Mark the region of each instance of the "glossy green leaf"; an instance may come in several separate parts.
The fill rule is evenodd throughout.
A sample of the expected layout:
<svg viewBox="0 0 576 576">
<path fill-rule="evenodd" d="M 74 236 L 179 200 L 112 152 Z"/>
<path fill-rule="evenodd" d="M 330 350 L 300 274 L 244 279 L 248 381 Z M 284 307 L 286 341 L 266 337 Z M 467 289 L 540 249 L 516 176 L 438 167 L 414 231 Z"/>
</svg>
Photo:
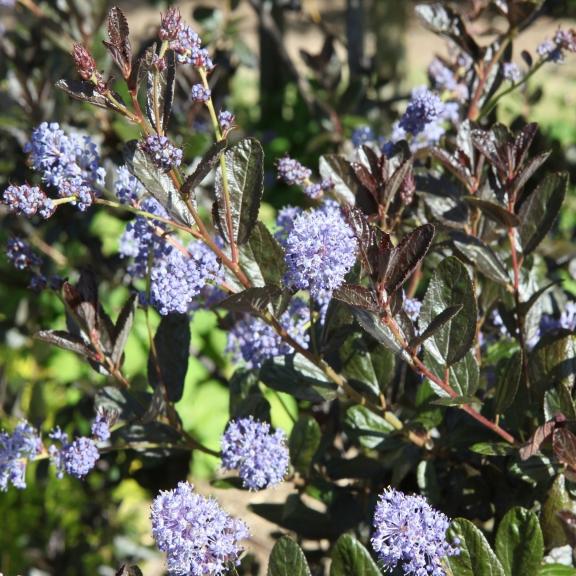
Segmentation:
<svg viewBox="0 0 576 576">
<path fill-rule="evenodd" d="M 317 421 L 311 416 L 305 415 L 300 417 L 292 430 L 289 441 L 290 460 L 295 469 L 303 475 L 307 476 L 309 472 L 312 461 L 321 441 L 321 431 Z"/>
<path fill-rule="evenodd" d="M 507 576 L 537 576 L 544 554 L 544 545 L 542 531 L 539 524 L 538 519 L 534 513 L 524 508 L 516 507 L 508 511 L 501 521 L 497 531 L 495 547 L 497 555 Z"/>
<path fill-rule="evenodd" d="M 330 570 L 330 576 L 381 576 L 381 572 L 365 547 L 357 540 L 349 534 L 344 534 L 337 541 L 332 552 L 332 562 Z"/>
<path fill-rule="evenodd" d="M 350 434 L 357 438 L 361 445 L 367 448 L 375 448 L 381 444 L 395 430 L 393 426 L 380 416 L 370 411 L 365 406 L 357 405 L 349 408 L 346 413 L 345 422 Z"/>
<path fill-rule="evenodd" d="M 300 354 L 296 354 L 267 360 L 260 369 L 260 380 L 271 388 L 279 391 L 288 393 L 298 399 L 319 402 L 326 400 L 331 400 L 335 398 L 337 389 L 336 385 L 331 382 L 321 370 Z"/>
<path fill-rule="evenodd" d="M 274 546 L 270 555 L 267 576 L 310 576 L 310 571 L 304 554 L 296 542 L 287 537 L 281 537 Z"/>
<path fill-rule="evenodd" d="M 498 375 L 495 398 L 495 413 L 502 414 L 513 402 L 519 387 L 522 370 L 522 357 L 521 352 L 518 352 L 504 361 L 502 368 Z"/>
<path fill-rule="evenodd" d="M 451 523 L 447 533 L 449 540 L 453 542 L 456 537 L 460 540 L 460 555 L 449 557 L 449 564 L 454 576 L 507 576 L 499 560 L 496 556 L 482 532 L 468 520 L 462 518 L 458 518 Z"/>
<path fill-rule="evenodd" d="M 284 251 L 278 242 L 262 222 L 257 222 L 249 237 L 249 244 L 255 260 L 259 267 L 266 284 L 281 284 L 284 274 L 285 268 Z"/>
</svg>

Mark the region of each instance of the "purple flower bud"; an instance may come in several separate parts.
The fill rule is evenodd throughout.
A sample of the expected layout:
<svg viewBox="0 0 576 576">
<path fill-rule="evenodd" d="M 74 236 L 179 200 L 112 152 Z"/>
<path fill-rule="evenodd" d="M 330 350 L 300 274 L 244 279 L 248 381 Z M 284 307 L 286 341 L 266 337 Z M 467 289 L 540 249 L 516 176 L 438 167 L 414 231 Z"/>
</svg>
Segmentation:
<svg viewBox="0 0 576 576">
<path fill-rule="evenodd" d="M 86 81 L 91 80 L 97 70 L 95 60 L 88 50 L 82 45 L 76 42 L 73 46 L 73 51 L 72 53 L 76 68 L 81 78 Z"/>
<path fill-rule="evenodd" d="M 271 433 L 269 423 L 257 421 L 250 417 L 230 422 L 221 439 L 222 465 L 225 470 L 237 470 L 245 488 L 252 490 L 264 489 L 282 482 L 286 474 L 289 463 L 289 456 L 285 435 L 281 430 Z"/>
<path fill-rule="evenodd" d="M 24 270 L 33 267 L 40 266 L 42 262 L 41 258 L 34 253 L 30 245 L 26 242 L 19 238 L 10 238 L 7 243 L 7 250 L 6 254 L 8 259 L 14 267 L 20 270 Z"/>
<path fill-rule="evenodd" d="M 403 308 L 406 313 L 410 319 L 414 322 L 416 322 L 420 314 L 421 306 L 422 308 L 422 303 L 420 300 L 411 298 L 406 298 L 403 303 Z"/>
<path fill-rule="evenodd" d="M 80 211 L 85 211 L 92 205 L 94 198 L 94 193 L 84 182 L 80 177 L 67 179 L 62 181 L 58 191 L 60 196 L 63 198 L 69 198 L 73 197 L 76 199 L 70 204 L 77 206 Z"/>
<path fill-rule="evenodd" d="M 154 500 L 151 507 L 152 533 L 159 549 L 167 554 L 168 571 L 176 575 L 203 576 L 221 576 L 226 572 L 230 564 L 238 564 L 240 555 L 243 549 L 240 541 L 249 537 L 249 530 L 244 522 L 227 514 L 214 498 L 206 498 L 194 492 L 193 486 L 186 482 L 180 482 L 176 488 L 170 491 L 162 491 Z"/>
<path fill-rule="evenodd" d="M 166 136 L 150 135 L 140 144 L 142 149 L 152 161 L 156 167 L 164 172 L 167 172 L 174 167 L 180 165 L 183 155 L 182 150 L 172 145 Z"/>
<path fill-rule="evenodd" d="M 109 410 L 99 409 L 95 418 L 91 426 L 91 431 L 95 440 L 102 442 L 106 442 L 110 437 L 110 427 L 115 421 L 117 417 L 117 413 Z"/>
<path fill-rule="evenodd" d="M 404 574 L 416 576 L 441 576 L 445 574 L 442 564 L 443 558 L 460 554 L 459 541 L 455 541 L 453 546 L 446 541 L 446 533 L 450 520 L 442 513 L 433 509 L 422 496 L 410 496 L 389 487 L 381 496 L 376 507 L 373 524 L 375 531 L 371 540 L 374 549 L 386 570 L 391 571 L 400 563 Z"/>
<path fill-rule="evenodd" d="M 211 92 L 209 88 L 205 88 L 202 84 L 196 84 L 192 86 L 191 93 L 191 98 L 194 102 L 203 103 L 207 102 L 211 97 Z"/>
<path fill-rule="evenodd" d="M 296 160 L 289 157 L 289 156 L 285 156 L 277 161 L 277 169 L 278 179 L 283 181 L 289 185 L 301 185 L 313 175 L 311 170 L 305 167 Z"/>
<path fill-rule="evenodd" d="M 231 129 L 233 125 L 235 120 L 235 116 L 229 111 L 225 110 L 221 110 L 218 114 L 218 121 L 221 129 L 223 133 L 227 132 Z"/>
<path fill-rule="evenodd" d="M 502 68 L 502 72 L 505 79 L 515 84 L 521 81 L 522 77 L 522 73 L 518 66 L 514 63 L 510 62 L 505 62 Z"/>
<path fill-rule="evenodd" d="M 180 31 L 182 24 L 180 10 L 176 7 L 172 6 L 162 15 L 159 33 L 159 38 L 163 41 L 171 41 L 176 40 Z"/>
</svg>

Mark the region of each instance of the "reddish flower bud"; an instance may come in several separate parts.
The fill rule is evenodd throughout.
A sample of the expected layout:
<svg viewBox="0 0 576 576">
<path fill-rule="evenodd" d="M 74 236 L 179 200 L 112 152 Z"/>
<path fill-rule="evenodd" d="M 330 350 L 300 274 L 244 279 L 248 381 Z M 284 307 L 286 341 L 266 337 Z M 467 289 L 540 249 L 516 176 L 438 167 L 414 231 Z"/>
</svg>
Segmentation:
<svg viewBox="0 0 576 576">
<path fill-rule="evenodd" d="M 159 32 L 159 38 L 164 41 L 171 41 L 176 39 L 181 27 L 181 15 L 177 7 L 170 7 L 165 14 L 162 15 L 161 25 Z"/>
<path fill-rule="evenodd" d="M 90 80 L 96 71 L 96 63 L 93 57 L 87 49 L 79 43 L 75 43 L 74 45 L 72 54 L 79 74 L 83 80 Z"/>
</svg>

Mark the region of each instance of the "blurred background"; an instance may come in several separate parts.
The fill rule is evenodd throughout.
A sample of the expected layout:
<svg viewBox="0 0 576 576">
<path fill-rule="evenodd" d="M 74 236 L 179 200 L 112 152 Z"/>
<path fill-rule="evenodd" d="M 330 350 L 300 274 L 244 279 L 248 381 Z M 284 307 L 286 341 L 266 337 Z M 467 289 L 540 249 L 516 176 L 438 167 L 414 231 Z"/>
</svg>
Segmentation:
<svg viewBox="0 0 576 576">
<path fill-rule="evenodd" d="M 376 134 L 386 138 L 414 87 L 428 83 L 428 67 L 435 55 L 450 55 L 450 45 L 424 28 L 414 15 L 414 2 L 394 0 L 226 0 L 177 3 L 183 15 L 203 37 L 217 65 L 211 79 L 216 106 L 234 111 L 239 134 L 256 135 L 265 146 L 267 173 L 263 220 L 271 220 L 277 208 L 287 204 L 305 204 L 304 195 L 275 181 L 274 161 L 287 152 L 315 171 L 320 154 L 351 150 L 350 137 L 356 127 L 369 125 Z M 215 493 L 226 509 L 245 518 L 254 532 L 253 557 L 243 562 L 243 573 L 263 573 L 262 561 L 271 547 L 274 526 L 247 510 L 247 504 L 285 500 L 288 486 L 252 495 L 209 485 L 218 472 L 218 461 L 202 454 L 175 454 L 162 458 L 120 451 L 102 457 L 97 469 L 83 482 L 68 478 L 57 481 L 45 462 L 30 467 L 28 489 L 0 494 L 0 572 L 4 574 L 113 575 L 123 562 L 139 564 L 147 576 L 165 573 L 161 555 L 154 550 L 148 519 L 150 497 L 190 474 L 202 492 Z M 111 71 L 111 64 L 102 45 L 108 3 L 104 0 L 0 0 L 0 191 L 11 182 L 33 181 L 23 149 L 33 128 L 42 121 L 54 121 L 85 132 L 96 138 L 108 163 L 122 164 L 122 143 L 138 136 L 137 129 L 107 112 L 73 101 L 53 87 L 59 78 L 76 78 L 70 53 L 73 42 L 79 41 L 92 49 L 101 70 Z M 11 268 L 0 253 L 0 427 L 10 427 L 22 416 L 46 431 L 54 425 L 86 434 L 96 396 L 106 381 L 69 352 L 49 348 L 32 338 L 39 329 L 65 327 L 65 317 L 60 300 L 51 292 L 32 293 L 27 275 Z M 0 207 L 0 246 L 12 235 L 25 236 L 45 256 L 51 273 L 76 280 L 80 268 L 89 267 L 98 275 L 105 308 L 115 317 L 130 291 L 123 278 L 124 264 L 117 254 L 118 241 L 127 219 L 98 208 L 83 214 L 65 209 L 37 229 L 28 221 L 11 217 Z M 198 311 L 193 318 L 192 354 L 184 397 L 177 406 L 186 429 L 208 446 L 216 449 L 228 415 L 228 379 L 233 372 L 225 353 L 225 335 L 212 312 Z M 521 118 L 540 123 L 544 143 L 555 150 L 550 166 L 576 171 L 576 59 L 568 57 L 563 67 L 548 65 L 525 88 L 504 98 L 495 114 L 507 124 Z M 193 71 L 181 69 L 170 132 L 189 162 L 206 151 L 213 137 L 204 107 L 191 104 L 186 96 L 195 79 Z M 519 63 L 521 50 L 533 51 L 561 25 L 574 26 L 576 0 L 546 0 L 539 21 L 516 38 L 513 59 Z M 165 4 L 156 2 L 119 2 L 129 21 L 133 49 L 137 53 L 153 42 Z M 146 389 L 148 331 L 143 317 L 138 317 L 127 349 L 125 373 L 136 388 Z M 490 2 L 486 0 L 453 2 L 464 14 L 468 27 L 485 43 L 506 26 L 495 9 L 476 17 Z M 270 395 L 273 423 L 289 433 L 296 407 L 288 396 Z M 573 188 L 561 218 L 557 250 L 572 244 L 576 219 L 576 199 Z M 567 276 L 565 288 L 576 295 L 576 283 Z"/>
</svg>

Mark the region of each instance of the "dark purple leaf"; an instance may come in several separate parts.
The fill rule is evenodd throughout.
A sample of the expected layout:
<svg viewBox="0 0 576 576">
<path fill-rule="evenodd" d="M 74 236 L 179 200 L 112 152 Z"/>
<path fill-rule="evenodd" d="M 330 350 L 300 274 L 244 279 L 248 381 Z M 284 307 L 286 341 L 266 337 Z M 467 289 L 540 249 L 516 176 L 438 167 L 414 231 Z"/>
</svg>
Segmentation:
<svg viewBox="0 0 576 576">
<path fill-rule="evenodd" d="M 137 295 L 132 294 L 123 307 L 119 315 L 114 329 L 113 338 L 113 345 L 110 358 L 113 363 L 116 367 L 120 367 L 124 349 L 133 323 L 137 305 Z"/>
<path fill-rule="evenodd" d="M 90 359 L 93 361 L 98 361 L 98 356 L 95 351 L 85 344 L 82 339 L 67 332 L 56 330 L 43 330 L 35 334 L 35 338 L 42 341 L 56 346 L 65 350 L 71 351 L 82 356 Z"/>
<path fill-rule="evenodd" d="M 392 249 L 390 257 L 385 261 L 385 267 L 380 268 L 381 278 L 381 283 L 389 295 L 393 294 L 407 279 L 413 272 L 429 250 L 434 236 L 434 226 L 431 224 L 425 224 L 412 231 L 409 235 L 405 236 L 399 244 Z"/>
<path fill-rule="evenodd" d="M 181 188 L 181 194 L 185 196 L 189 196 L 195 189 L 204 179 L 218 163 L 221 155 L 225 149 L 227 144 L 225 140 L 219 140 L 221 141 L 214 142 L 209 149 L 204 155 L 196 167 L 192 174 L 187 177 Z"/>
<path fill-rule="evenodd" d="M 163 398 L 176 403 L 182 396 L 189 361 L 191 336 L 190 329 L 190 320 L 187 314 L 171 314 L 163 316 L 154 337 L 154 346 L 150 351 L 148 362 L 148 380 L 153 389 L 160 387 L 164 390 Z"/>
<path fill-rule="evenodd" d="M 360 308 L 374 312 L 378 312 L 379 308 L 375 293 L 371 290 L 362 286 L 345 284 L 333 292 L 333 297 L 353 307 Z"/>
<path fill-rule="evenodd" d="M 540 184 L 523 203 L 519 211 L 519 215 L 521 222 L 519 229 L 523 254 L 528 254 L 534 250 L 544 238 L 553 225 L 558 215 L 566 194 L 568 186 L 568 173 L 552 173 L 547 175 Z"/>
<path fill-rule="evenodd" d="M 269 285 L 264 287 L 252 287 L 230 296 L 216 305 L 232 312 L 258 314 L 265 311 L 269 305 L 282 296 L 283 290 L 279 286 Z"/>
<path fill-rule="evenodd" d="M 104 45 L 107 47 L 111 54 L 113 59 L 121 71 L 125 79 L 130 78 L 131 68 L 132 52 L 129 37 L 129 29 L 127 21 L 122 11 L 119 7 L 115 6 L 110 9 L 108 16 L 108 32 L 109 42 L 104 41 Z"/>
<path fill-rule="evenodd" d="M 564 427 L 554 429 L 553 436 L 553 450 L 556 457 L 561 463 L 567 466 L 576 472 L 576 436 L 571 431 Z"/>
<path fill-rule="evenodd" d="M 97 92 L 94 85 L 89 82 L 73 80 L 61 79 L 56 82 L 55 86 L 59 89 L 65 92 L 74 99 L 86 102 L 105 109 L 116 110 L 116 106 L 109 101 L 105 96 Z M 122 98 L 117 94 L 113 93 L 118 102 L 122 102 Z"/>
<path fill-rule="evenodd" d="M 519 226 L 520 222 L 517 215 L 509 211 L 504 207 L 498 204 L 472 196 L 464 196 L 464 200 L 469 204 L 477 207 L 487 218 L 508 228 Z"/>
<path fill-rule="evenodd" d="M 555 420 L 550 420 L 539 426 L 535 431 L 530 439 L 519 450 L 519 455 L 522 460 L 526 460 L 532 456 L 536 455 L 538 453 L 543 442 L 548 439 L 555 429 L 557 424 Z"/>
</svg>

